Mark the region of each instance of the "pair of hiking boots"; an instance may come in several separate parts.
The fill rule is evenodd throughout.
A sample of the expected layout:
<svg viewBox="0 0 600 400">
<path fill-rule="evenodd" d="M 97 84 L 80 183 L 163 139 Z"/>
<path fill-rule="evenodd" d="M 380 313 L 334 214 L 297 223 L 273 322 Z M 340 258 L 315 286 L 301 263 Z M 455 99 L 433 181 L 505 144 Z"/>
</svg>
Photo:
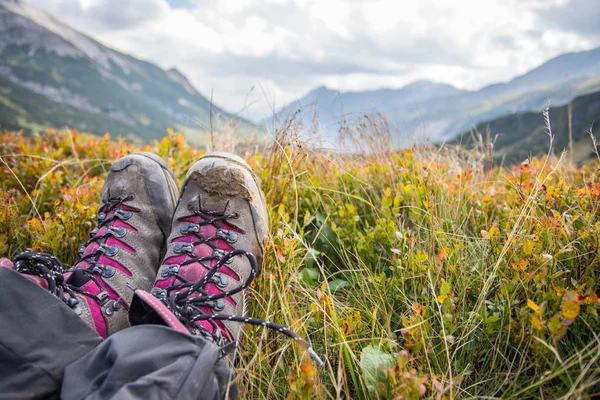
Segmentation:
<svg viewBox="0 0 600 400">
<path fill-rule="evenodd" d="M 97 217 L 97 226 L 91 231 L 89 240 L 80 248 L 78 261 L 68 272 L 62 273 L 60 262 L 48 254 L 28 252 L 20 254 L 15 260 L 14 268 L 44 286 L 68 305 L 91 327 L 104 338 L 133 324 L 160 323 L 185 332 L 202 336 L 219 346 L 235 345 L 240 333 L 240 322 L 267 325 L 293 337 L 293 333 L 276 324 L 245 317 L 245 290 L 255 277 L 262 260 L 268 229 L 266 204 L 257 179 L 248 164 L 233 154 L 214 152 L 201 157 L 189 170 L 180 193 L 178 184 L 173 173 L 162 159 L 152 153 L 138 153 L 123 157 L 112 165 L 105 182 Z"/>
</svg>

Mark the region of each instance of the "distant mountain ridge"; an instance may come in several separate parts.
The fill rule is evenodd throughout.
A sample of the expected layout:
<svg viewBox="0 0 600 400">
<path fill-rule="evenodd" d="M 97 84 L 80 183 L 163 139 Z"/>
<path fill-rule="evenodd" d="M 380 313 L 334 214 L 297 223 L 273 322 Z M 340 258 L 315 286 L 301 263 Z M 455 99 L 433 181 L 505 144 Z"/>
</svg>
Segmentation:
<svg viewBox="0 0 600 400">
<path fill-rule="evenodd" d="M 310 92 L 305 96 L 286 105 L 275 115 L 279 120 L 284 119 L 300 110 L 300 118 L 308 125 L 317 122 L 324 131 L 334 135 L 344 119 L 360 118 L 362 113 L 376 111 L 383 113 L 401 132 L 394 145 L 402 147 L 411 144 L 414 139 L 428 139 L 435 142 L 452 139 L 462 132 L 484 121 L 515 113 L 531 111 L 542 111 L 548 104 L 563 105 L 579 95 L 600 91 L 600 48 L 592 50 L 565 54 L 552 59 L 525 74 L 505 83 L 494 84 L 475 91 L 458 90 L 450 85 L 424 81 L 418 81 L 399 89 L 385 89 L 361 92 L 338 92 L 322 87 Z"/>
<path fill-rule="evenodd" d="M 549 149 L 550 141 L 547 132 L 547 126 L 543 113 L 537 112 L 528 112 L 509 115 L 481 123 L 473 131 L 465 132 L 450 144 L 460 143 L 472 148 L 480 140 L 484 142 L 488 140 L 494 144 L 495 159 L 510 162 L 520 162 L 533 155 L 546 154 Z M 554 137 L 552 152 L 557 155 L 570 148 L 569 137 L 569 129 L 571 131 L 573 154 L 568 154 L 566 158 L 576 162 L 584 161 L 593 156 L 594 146 L 589 134 L 590 128 L 596 137 L 600 137 L 600 91 L 576 97 L 566 105 L 549 108 L 548 112 L 551 130 Z M 481 134 L 481 138 L 476 137 Z"/>
<path fill-rule="evenodd" d="M 385 89 L 350 92 L 341 92 L 322 86 L 313 90 L 299 100 L 292 102 L 286 106 L 277 114 L 277 118 L 284 119 L 300 110 L 300 118 L 309 125 L 315 117 L 321 128 L 325 131 L 335 131 L 343 121 L 354 119 L 364 113 L 380 112 L 389 116 L 396 110 L 419 102 L 423 103 L 433 100 L 459 95 L 466 92 L 456 88 L 451 85 L 423 80 L 418 80 L 399 89 Z"/>
<path fill-rule="evenodd" d="M 177 69 L 165 71 L 150 63 L 113 50 L 74 30 L 48 14 L 19 0 L 0 0 L 0 129 L 21 129 L 42 130 L 48 127 L 69 127 L 100 134 L 105 132 L 148 140 L 164 136 L 166 129 L 189 125 L 202 130 L 209 130 L 210 101 L 199 93 Z M 233 116 L 213 104 L 213 115 L 220 115 L 227 119 Z M 243 124 L 251 125 L 246 121 L 237 119 Z"/>
</svg>

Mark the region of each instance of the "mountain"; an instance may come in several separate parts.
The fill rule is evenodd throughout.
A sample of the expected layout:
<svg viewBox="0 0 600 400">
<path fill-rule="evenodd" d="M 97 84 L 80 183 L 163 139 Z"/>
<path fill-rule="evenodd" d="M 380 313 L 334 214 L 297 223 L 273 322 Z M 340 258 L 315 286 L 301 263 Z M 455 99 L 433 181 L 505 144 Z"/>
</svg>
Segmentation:
<svg viewBox="0 0 600 400">
<path fill-rule="evenodd" d="M 312 91 L 296 104 L 297 105 L 318 103 L 323 107 L 323 113 L 318 116 L 323 120 L 329 119 L 338 120 L 341 115 L 362 112 L 380 111 L 385 112 L 393 111 L 397 107 L 417 101 L 426 101 L 431 99 L 459 94 L 461 91 L 450 85 L 431 82 L 429 81 L 417 81 L 398 90 L 386 89 L 358 92 L 349 92 L 341 93 L 337 91 L 331 90 L 323 86 Z M 335 107 L 338 107 L 342 113 L 336 114 Z M 383 110 L 380 106 L 384 105 Z"/>
<path fill-rule="evenodd" d="M 490 140 L 494 141 L 495 158 L 511 162 L 521 161 L 532 155 L 546 154 L 550 145 L 543 113 L 539 112 L 528 112 L 510 115 L 479 124 L 474 131 L 487 137 L 486 131 L 490 133 Z M 590 126 L 595 137 L 600 137 L 600 91 L 577 97 L 570 102 L 570 110 L 568 105 L 549 108 L 549 120 L 554 138 L 553 151 L 557 154 L 569 148 L 569 127 L 571 132 L 573 145 L 573 154 L 568 156 L 575 161 L 583 161 L 593 156 L 594 146 L 589 134 Z M 470 132 L 466 132 L 451 143 L 463 143 L 471 148 L 478 139 Z M 571 115 L 570 128 L 569 126 L 569 110 Z"/>
<path fill-rule="evenodd" d="M 210 125 L 210 101 L 199 93 L 176 68 L 166 71 L 150 63 L 113 50 L 74 30 L 48 14 L 19 0 L 0 0 L 0 129 L 44 130 L 48 127 L 68 127 L 99 134 L 107 132 L 121 136 L 133 137 L 146 141 L 162 137 L 169 127 L 181 129 L 187 126 L 206 131 Z M 213 105 L 213 115 L 231 118 L 230 114 Z M 247 121 L 237 120 L 243 125 L 249 125 Z"/>
<path fill-rule="evenodd" d="M 423 81 L 419 81 L 402 88 L 360 92 L 338 92 L 322 87 L 311 92 L 302 98 L 287 105 L 277 115 L 278 120 L 284 119 L 300 110 L 299 116 L 305 124 L 319 123 L 322 129 L 332 134 L 338 130 L 343 119 L 360 117 L 360 113 L 378 111 L 384 114 L 402 133 L 397 139 L 396 146 L 406 146 L 416 139 L 428 138 L 433 141 L 449 140 L 481 122 L 515 113 L 531 111 L 542 111 L 548 104 L 557 105 L 565 104 L 577 96 L 600 90 L 600 48 L 594 50 L 565 54 L 552 59 L 531 71 L 508 82 L 491 85 L 476 91 L 463 91 L 447 85 Z"/>
<path fill-rule="evenodd" d="M 403 112 L 408 106 L 420 103 L 426 103 L 436 99 L 442 99 L 466 93 L 450 85 L 423 80 L 414 82 L 399 89 L 385 89 L 357 92 L 341 92 L 329 89 L 323 86 L 310 92 L 302 98 L 285 106 L 275 117 L 285 120 L 299 111 L 298 116 L 305 124 L 311 125 L 316 121 L 324 135 L 332 134 L 338 130 L 341 124 L 358 118 L 365 113 L 380 112 L 388 116 L 392 116 Z"/>
</svg>

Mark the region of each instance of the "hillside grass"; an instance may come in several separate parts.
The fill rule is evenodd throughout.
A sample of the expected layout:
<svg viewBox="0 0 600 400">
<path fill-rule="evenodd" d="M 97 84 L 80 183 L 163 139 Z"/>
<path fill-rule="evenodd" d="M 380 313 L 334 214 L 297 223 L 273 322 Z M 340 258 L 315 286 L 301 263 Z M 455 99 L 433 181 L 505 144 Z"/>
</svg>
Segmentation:
<svg viewBox="0 0 600 400">
<path fill-rule="evenodd" d="M 388 137 L 372 123 L 373 137 L 358 136 L 355 153 L 312 150 L 287 127 L 274 133 L 274 145 L 241 153 L 261 178 L 270 214 L 271 236 L 263 269 L 250 290 L 249 314 L 287 325 L 309 340 L 326 365 L 319 369 L 302 349 L 289 339 L 265 329 L 248 326 L 236 367 L 242 399 L 321 399 L 586 398 L 600 391 L 600 323 L 598 319 L 600 274 L 600 179 L 597 161 L 583 166 L 568 165 L 565 160 L 541 158 L 507 169 L 490 166 L 484 154 L 453 148 L 420 147 L 398 152 L 387 151 Z M 151 146 L 135 146 L 125 141 L 64 131 L 29 138 L 13 132 L 0 133 L 0 256 L 11 257 L 26 249 L 51 252 L 68 265 L 76 261 L 77 249 L 93 227 L 103 180 L 112 161 L 133 151 L 153 151 L 165 159 L 180 180 L 202 152 L 189 146 L 182 135 L 173 133 Z"/>
</svg>

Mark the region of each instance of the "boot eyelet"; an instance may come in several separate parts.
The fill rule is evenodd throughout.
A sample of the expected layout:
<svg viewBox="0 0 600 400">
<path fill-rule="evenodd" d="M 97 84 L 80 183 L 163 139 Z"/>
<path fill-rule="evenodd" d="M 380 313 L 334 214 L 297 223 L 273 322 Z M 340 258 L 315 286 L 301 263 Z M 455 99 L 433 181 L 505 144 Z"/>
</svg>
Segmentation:
<svg viewBox="0 0 600 400">
<path fill-rule="evenodd" d="M 103 252 L 107 257 L 113 257 L 119 252 L 119 248 L 116 246 L 115 245 L 107 246 L 105 244 L 101 244 L 98 249 L 98 250 Z"/>
<path fill-rule="evenodd" d="M 239 214 L 238 212 L 233 212 L 235 213 L 231 214 L 230 218 L 234 219 L 238 219 L 240 215 Z"/>
<path fill-rule="evenodd" d="M 103 273 L 102 271 L 102 276 L 105 278 L 110 278 L 114 276 L 116 272 L 116 269 L 110 266 L 105 266 Z"/>
<path fill-rule="evenodd" d="M 120 227 L 116 228 L 112 227 L 109 229 L 112 235 L 117 238 L 122 238 L 127 234 L 127 230 L 123 227 Z"/>
<path fill-rule="evenodd" d="M 190 254 L 193 250 L 193 245 L 180 242 L 179 242 L 175 244 L 174 251 L 177 254 L 186 253 Z"/>
<path fill-rule="evenodd" d="M 171 275 L 173 275 L 179 272 L 180 266 L 179 264 L 174 264 L 163 267 L 161 271 L 161 277 L 166 278 Z"/>
<path fill-rule="evenodd" d="M 103 291 L 101 292 L 95 296 L 98 303 L 98 304 L 103 305 L 108 301 L 109 297 L 107 292 Z"/>
<path fill-rule="evenodd" d="M 225 303 L 223 299 L 217 299 L 211 307 L 213 310 L 217 311 L 221 311 L 224 309 L 225 305 Z"/>
<path fill-rule="evenodd" d="M 89 235 L 90 237 L 94 237 L 97 233 L 99 229 L 97 227 L 95 228 L 91 231 Z"/>
<path fill-rule="evenodd" d="M 229 283 L 229 280 L 227 276 L 223 274 L 219 273 L 216 273 L 211 277 L 210 282 L 215 284 L 218 288 L 223 289 L 225 289 Z"/>
<path fill-rule="evenodd" d="M 105 217 L 106 219 L 106 214 L 103 212 L 102 212 L 97 215 L 97 220 L 100 222 L 104 221 Z"/>
<path fill-rule="evenodd" d="M 238 237 L 237 233 L 236 233 L 232 231 L 224 230 L 218 230 L 215 235 L 217 237 L 227 241 L 229 243 L 234 243 L 237 241 Z"/>
<path fill-rule="evenodd" d="M 105 269 L 104 265 L 94 262 L 91 267 L 90 270 L 90 271 L 94 273 L 103 274 L 105 270 Z"/>
<path fill-rule="evenodd" d="M 180 228 L 180 232 L 183 234 L 187 234 L 191 232 L 199 233 L 199 225 L 190 223 L 184 223 Z"/>
<path fill-rule="evenodd" d="M 238 239 L 238 234 L 232 231 L 228 231 L 227 239 L 226 239 L 228 243 L 235 243 Z"/>
<path fill-rule="evenodd" d="M 119 248 L 116 246 L 112 245 L 107 248 L 106 253 L 105 253 L 107 257 L 114 257 L 119 252 Z"/>
<path fill-rule="evenodd" d="M 103 310 L 106 316 L 112 316 L 115 312 L 120 310 L 121 308 L 121 304 L 120 304 L 116 301 L 112 300 L 110 301 L 109 301 L 104 305 Z"/>
<path fill-rule="evenodd" d="M 219 275 L 217 285 L 219 288 L 223 289 L 227 287 L 229 283 L 229 279 L 227 276 L 220 274 Z"/>
<path fill-rule="evenodd" d="M 166 300 L 167 296 L 167 291 L 163 289 L 155 288 L 154 288 L 151 290 L 151 294 L 155 297 L 160 300 Z"/>
<path fill-rule="evenodd" d="M 217 248 L 213 249 L 213 257 L 215 257 L 219 259 L 218 261 L 219 261 L 223 258 L 230 253 L 225 253 L 224 251 Z M 226 262 L 225 260 L 225 264 L 230 264 L 233 262 L 233 258 L 228 258 Z"/>
<path fill-rule="evenodd" d="M 122 220 L 126 220 L 130 219 L 133 213 L 130 211 L 117 210 L 114 215 L 120 219 Z"/>
</svg>

